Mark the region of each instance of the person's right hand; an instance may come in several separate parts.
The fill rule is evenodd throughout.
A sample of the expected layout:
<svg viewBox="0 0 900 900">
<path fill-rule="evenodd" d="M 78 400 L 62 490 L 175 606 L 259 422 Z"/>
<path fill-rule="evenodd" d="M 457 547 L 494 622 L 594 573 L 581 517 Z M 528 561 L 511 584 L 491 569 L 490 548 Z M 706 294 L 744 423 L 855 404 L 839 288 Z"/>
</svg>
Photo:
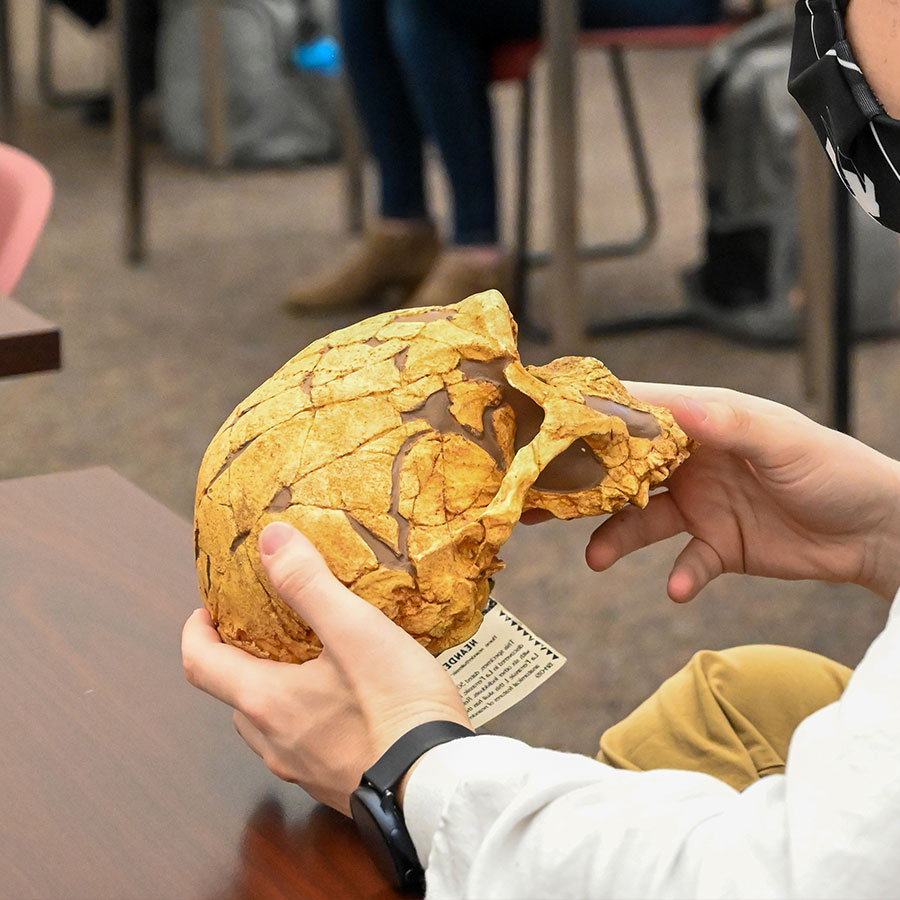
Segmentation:
<svg viewBox="0 0 900 900">
<path fill-rule="evenodd" d="M 858 583 L 890 600 L 900 584 L 900 464 L 848 436 L 823 427 L 787 406 L 724 389 L 634 383 L 627 386 L 637 398 L 670 408 L 682 429 L 701 445 L 665 484 L 667 491 L 654 494 L 645 510 L 629 507 L 610 517 L 593 533 L 586 550 L 587 563 L 601 572 L 632 551 L 683 532 L 693 536 L 676 560 L 668 580 L 668 595 L 677 602 L 686 602 L 722 572 L 735 572 L 789 579 L 809 579 Z"/>
</svg>

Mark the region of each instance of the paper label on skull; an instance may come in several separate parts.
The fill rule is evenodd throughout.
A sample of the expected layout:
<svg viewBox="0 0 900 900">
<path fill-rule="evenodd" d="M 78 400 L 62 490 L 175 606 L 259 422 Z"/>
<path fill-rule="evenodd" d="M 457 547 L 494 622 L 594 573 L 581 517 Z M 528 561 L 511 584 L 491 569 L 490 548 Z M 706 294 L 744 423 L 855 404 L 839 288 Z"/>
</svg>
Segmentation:
<svg viewBox="0 0 900 900">
<path fill-rule="evenodd" d="M 478 631 L 468 640 L 439 654 L 436 658 L 448 672 L 458 688 L 470 720 L 474 726 L 482 725 L 519 702 L 564 665 L 567 659 L 535 634 L 494 599 L 490 598 Z"/>
</svg>

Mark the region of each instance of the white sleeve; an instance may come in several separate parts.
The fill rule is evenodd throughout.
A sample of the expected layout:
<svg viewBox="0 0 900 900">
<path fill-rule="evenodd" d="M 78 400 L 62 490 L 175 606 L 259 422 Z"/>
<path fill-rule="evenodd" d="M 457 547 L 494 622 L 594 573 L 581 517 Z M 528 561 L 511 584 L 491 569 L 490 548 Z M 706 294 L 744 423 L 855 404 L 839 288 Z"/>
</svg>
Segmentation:
<svg viewBox="0 0 900 900">
<path fill-rule="evenodd" d="M 794 731 L 785 774 L 766 777 L 739 793 L 709 775 L 669 770 L 634 773 L 612 768 L 582 756 L 535 748 L 508 738 L 484 735 L 439 746 L 424 756 L 410 778 L 405 797 L 405 817 L 427 874 L 428 898 L 517 898 L 669 897 L 684 898 L 896 897 L 900 880 L 900 616 L 896 604 L 887 626 L 869 649 L 840 700 L 810 716 Z"/>
</svg>

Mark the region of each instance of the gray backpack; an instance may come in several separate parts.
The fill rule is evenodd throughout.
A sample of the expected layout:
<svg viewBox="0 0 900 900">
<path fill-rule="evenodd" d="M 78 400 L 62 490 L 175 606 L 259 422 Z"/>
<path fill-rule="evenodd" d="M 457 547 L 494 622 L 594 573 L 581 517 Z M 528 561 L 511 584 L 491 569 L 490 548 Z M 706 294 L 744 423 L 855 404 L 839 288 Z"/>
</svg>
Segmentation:
<svg viewBox="0 0 900 900">
<path fill-rule="evenodd" d="M 331 27 L 330 3 L 304 3 L 299 0 L 216 0 L 221 19 L 226 85 L 229 161 L 235 165 L 252 166 L 284 165 L 335 158 L 339 148 L 337 121 L 337 84 L 334 78 L 316 71 L 297 70 L 290 58 L 311 13 L 323 29 Z M 158 64 L 162 127 L 165 142 L 174 155 L 190 160 L 206 160 L 207 137 L 202 66 L 200 18 L 196 0 L 164 0 L 160 30 Z"/>
<path fill-rule="evenodd" d="M 799 267 L 795 190 L 795 144 L 801 112 L 787 90 L 793 23 L 792 10 L 783 8 L 760 17 L 713 46 L 700 69 L 698 81 L 702 128 L 707 220 L 703 266 L 687 277 L 690 304 L 707 323 L 735 336 L 767 342 L 794 341 L 799 333 L 799 310 L 788 300 L 797 283 Z M 871 334 L 896 330 L 900 252 L 897 237 L 870 218 L 852 202 L 854 319 L 857 333 Z"/>
</svg>

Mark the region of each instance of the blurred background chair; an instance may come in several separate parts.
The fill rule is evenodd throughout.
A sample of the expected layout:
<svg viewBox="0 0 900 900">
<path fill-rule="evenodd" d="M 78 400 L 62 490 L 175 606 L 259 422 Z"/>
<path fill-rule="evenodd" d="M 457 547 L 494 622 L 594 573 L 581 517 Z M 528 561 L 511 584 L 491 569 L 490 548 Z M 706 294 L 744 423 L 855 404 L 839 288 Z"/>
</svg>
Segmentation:
<svg viewBox="0 0 900 900">
<path fill-rule="evenodd" d="M 579 247 L 579 259 L 592 260 L 637 254 L 651 245 L 659 230 L 658 204 L 635 102 L 633 87 L 626 62 L 626 52 L 634 50 L 658 50 L 706 47 L 764 11 L 764 2 L 754 2 L 750 12 L 711 24 L 690 26 L 662 26 L 581 31 L 577 49 L 605 51 L 609 58 L 613 87 L 617 99 L 640 206 L 640 226 L 633 236 L 623 241 L 598 243 Z M 521 317 L 527 318 L 527 275 L 529 267 L 546 265 L 552 260 L 548 252 L 529 252 L 528 244 L 530 229 L 530 171 L 532 152 L 532 127 L 534 68 L 544 46 L 540 40 L 504 44 L 494 54 L 491 65 L 491 80 L 495 82 L 514 81 L 521 85 L 517 125 L 516 204 L 513 234 L 514 274 L 513 310 Z"/>
<path fill-rule="evenodd" d="M 658 204 L 635 102 L 635 94 L 626 62 L 626 52 L 634 50 L 662 50 L 706 47 L 765 11 L 765 0 L 753 0 L 746 11 L 711 24 L 691 26 L 664 26 L 587 30 L 581 31 L 574 51 L 599 50 L 608 53 L 614 90 L 618 103 L 637 191 L 641 220 L 637 233 L 628 240 L 583 246 L 579 250 L 580 260 L 592 260 L 636 254 L 650 246 L 659 230 Z M 541 337 L 541 330 L 527 315 L 527 275 L 530 267 L 544 266 L 552 262 L 550 252 L 529 252 L 532 140 L 532 124 L 535 66 L 545 49 L 542 39 L 507 43 L 496 50 L 491 61 L 491 83 L 517 82 L 521 89 L 517 113 L 516 199 L 513 229 L 514 285 L 510 305 L 522 325 L 526 323 L 532 336 Z M 345 172 L 348 202 L 348 221 L 352 231 L 360 231 L 364 219 L 362 186 L 364 155 L 359 137 L 345 141 Z M 669 310 L 665 315 L 668 324 L 672 314 Z"/>
<path fill-rule="evenodd" d="M 46 169 L 29 155 L 8 145 L 0 144 L 0 295 L 9 295 L 15 287 L 31 255 L 47 219 L 53 195 L 52 180 Z"/>
<path fill-rule="evenodd" d="M 60 334 L 57 326 L 27 309 L 9 297 L 27 264 L 46 222 L 53 195 L 52 179 L 46 169 L 29 155 L 6 144 L 0 144 L 0 377 L 60 368 Z"/>
<path fill-rule="evenodd" d="M 335 153 L 329 144 L 328 93 L 320 85 L 310 86 L 308 67 L 294 52 L 309 39 L 310 29 L 318 34 L 326 19 L 311 4 L 264 1 L 248 3 L 199 0 L 178 4 L 154 4 L 159 16 L 147 16 L 148 0 L 108 0 L 109 17 L 114 45 L 114 125 L 125 200 L 125 256 L 132 263 L 140 263 L 145 255 L 145 134 L 141 105 L 154 88 L 158 99 L 161 135 L 172 153 L 216 172 L 236 167 L 285 166 L 329 159 Z M 147 36 L 151 26 L 159 35 L 150 45 Z M 321 140 L 312 137 L 317 126 L 321 126 Z M 316 77 L 329 79 L 331 72 L 319 72 Z"/>
</svg>

